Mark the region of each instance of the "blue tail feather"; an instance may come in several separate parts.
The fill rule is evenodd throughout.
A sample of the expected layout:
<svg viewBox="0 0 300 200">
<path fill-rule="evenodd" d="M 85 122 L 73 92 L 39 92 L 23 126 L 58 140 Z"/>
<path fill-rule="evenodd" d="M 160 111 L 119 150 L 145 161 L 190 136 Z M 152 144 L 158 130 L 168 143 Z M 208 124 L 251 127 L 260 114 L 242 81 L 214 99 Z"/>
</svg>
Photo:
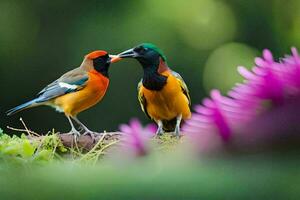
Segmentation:
<svg viewBox="0 0 300 200">
<path fill-rule="evenodd" d="M 30 101 L 20 105 L 7 111 L 6 112 L 7 115 L 10 116 L 25 109 L 32 107 L 37 105 L 37 99 L 34 99 Z"/>
</svg>

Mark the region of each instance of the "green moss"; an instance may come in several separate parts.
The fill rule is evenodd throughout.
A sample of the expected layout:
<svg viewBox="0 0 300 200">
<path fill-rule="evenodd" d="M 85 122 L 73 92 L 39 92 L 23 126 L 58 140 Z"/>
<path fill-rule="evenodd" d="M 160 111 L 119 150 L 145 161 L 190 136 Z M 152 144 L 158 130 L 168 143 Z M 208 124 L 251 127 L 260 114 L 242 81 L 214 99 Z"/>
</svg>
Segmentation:
<svg viewBox="0 0 300 200">
<path fill-rule="evenodd" d="M 119 140 L 115 140 L 109 141 L 105 140 L 105 134 L 91 150 L 87 152 L 83 152 L 82 150 L 75 146 L 72 148 L 66 148 L 62 143 L 60 139 L 57 134 L 53 131 L 48 134 L 44 136 L 37 137 L 33 136 L 28 136 L 22 133 L 21 137 L 15 136 L 10 136 L 4 133 L 0 129 L 0 162 L 3 161 L 6 163 L 14 163 L 19 165 L 26 164 L 26 165 L 38 163 L 38 164 L 56 162 L 69 162 L 67 161 L 75 162 L 81 164 L 95 165 L 101 161 L 111 147 L 116 146 L 119 142 Z M 170 151 L 175 148 L 180 141 L 171 133 L 168 133 L 156 138 L 153 138 L 150 143 L 153 150 L 160 152 L 161 151 L 166 152 Z"/>
<path fill-rule="evenodd" d="M 67 152 L 67 150 L 64 146 L 59 138 L 55 132 L 52 132 L 51 134 L 44 137 L 43 138 L 40 145 L 42 149 L 45 149 L 53 151 L 57 151 L 62 153 Z"/>
<path fill-rule="evenodd" d="M 49 162 L 53 161 L 56 156 L 57 158 L 57 152 L 65 152 L 66 150 L 61 143 L 57 135 L 53 134 L 48 135 L 43 137 L 39 140 L 35 139 L 30 139 L 24 134 L 19 137 L 15 136 L 10 136 L 6 134 L 2 133 L 0 137 L 0 160 L 6 163 L 10 163 L 27 164 L 36 163 Z"/>
<path fill-rule="evenodd" d="M 157 149 L 160 151 L 169 151 L 176 147 L 181 141 L 181 139 L 179 139 L 173 134 L 175 133 L 166 133 L 158 137 L 153 139 L 156 144 L 157 142 Z"/>
</svg>

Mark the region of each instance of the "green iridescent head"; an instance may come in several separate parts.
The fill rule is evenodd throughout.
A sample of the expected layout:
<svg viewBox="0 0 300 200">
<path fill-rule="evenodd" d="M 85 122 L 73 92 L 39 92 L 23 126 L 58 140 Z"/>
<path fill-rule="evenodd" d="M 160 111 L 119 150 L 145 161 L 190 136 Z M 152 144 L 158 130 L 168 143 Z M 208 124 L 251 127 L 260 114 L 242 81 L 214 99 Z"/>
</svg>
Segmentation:
<svg viewBox="0 0 300 200">
<path fill-rule="evenodd" d="M 143 43 L 131 49 L 127 50 L 123 52 L 118 55 L 121 58 L 134 58 L 138 60 L 144 67 L 149 66 L 158 66 L 161 58 L 165 63 L 167 61 L 166 57 L 162 51 L 162 50 L 158 48 L 158 47 L 151 43 Z"/>
<path fill-rule="evenodd" d="M 159 54 L 164 61 L 168 60 L 167 59 L 162 50 L 158 48 L 158 47 L 151 43 L 144 43 L 139 46 L 141 46 L 146 49 L 148 49 L 158 52 L 156 53 L 160 53 Z"/>
</svg>

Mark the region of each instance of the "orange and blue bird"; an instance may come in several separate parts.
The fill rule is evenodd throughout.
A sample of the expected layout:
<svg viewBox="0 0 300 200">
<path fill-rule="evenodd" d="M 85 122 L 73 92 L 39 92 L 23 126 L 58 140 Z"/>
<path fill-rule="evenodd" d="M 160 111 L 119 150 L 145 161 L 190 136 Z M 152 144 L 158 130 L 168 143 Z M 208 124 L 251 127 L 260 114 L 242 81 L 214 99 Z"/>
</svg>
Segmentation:
<svg viewBox="0 0 300 200">
<path fill-rule="evenodd" d="M 118 60 L 115 56 L 109 55 L 106 51 L 98 50 L 90 53 L 85 56 L 82 63 L 79 67 L 72 70 L 64 74 L 56 80 L 48 85 L 38 93 L 36 98 L 28 102 L 11 109 L 7 111 L 7 115 L 11 115 L 28 108 L 44 105 L 50 106 L 54 108 L 58 111 L 64 113 L 68 120 L 71 126 L 70 134 L 74 134 L 77 138 L 81 133 L 74 127 L 73 120 L 80 126 L 81 130 L 84 130 L 84 134 L 89 134 L 92 136 L 93 131 L 90 131 L 83 123 L 78 120 L 77 115 L 81 112 L 91 107 L 100 101 L 104 96 L 109 85 L 109 77 L 108 72 L 110 64 Z"/>
<path fill-rule="evenodd" d="M 157 123 L 158 128 L 156 133 L 159 135 L 164 133 L 164 131 L 174 131 L 177 136 L 179 137 L 181 121 L 191 117 L 190 107 L 191 101 L 188 88 L 182 77 L 176 72 L 171 70 L 168 65 L 166 57 L 162 51 L 154 45 L 149 43 L 145 43 L 123 52 L 118 55 L 119 58 L 135 58 L 141 65 L 143 69 L 143 77 L 138 85 L 138 99 L 143 111 L 146 115 Z"/>
</svg>

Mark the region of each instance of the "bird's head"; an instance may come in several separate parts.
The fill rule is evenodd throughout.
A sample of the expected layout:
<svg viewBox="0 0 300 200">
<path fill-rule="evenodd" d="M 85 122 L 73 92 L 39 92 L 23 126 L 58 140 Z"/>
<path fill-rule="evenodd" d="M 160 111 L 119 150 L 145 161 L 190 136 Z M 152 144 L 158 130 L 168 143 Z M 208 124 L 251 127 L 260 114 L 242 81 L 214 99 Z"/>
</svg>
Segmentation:
<svg viewBox="0 0 300 200">
<path fill-rule="evenodd" d="M 96 50 L 86 55 L 83 62 L 81 66 L 88 70 L 95 70 L 100 73 L 106 76 L 108 76 L 108 69 L 111 63 L 117 62 L 117 61 L 121 59 L 121 58 L 118 57 L 113 55 L 109 55 L 106 51 L 100 50 Z"/>
<path fill-rule="evenodd" d="M 153 44 L 149 43 L 144 43 L 123 52 L 118 55 L 119 58 L 134 58 L 138 60 L 144 68 L 149 67 L 158 67 L 161 61 L 164 62 L 166 62 L 166 57 L 162 51 L 158 47 Z"/>
</svg>

